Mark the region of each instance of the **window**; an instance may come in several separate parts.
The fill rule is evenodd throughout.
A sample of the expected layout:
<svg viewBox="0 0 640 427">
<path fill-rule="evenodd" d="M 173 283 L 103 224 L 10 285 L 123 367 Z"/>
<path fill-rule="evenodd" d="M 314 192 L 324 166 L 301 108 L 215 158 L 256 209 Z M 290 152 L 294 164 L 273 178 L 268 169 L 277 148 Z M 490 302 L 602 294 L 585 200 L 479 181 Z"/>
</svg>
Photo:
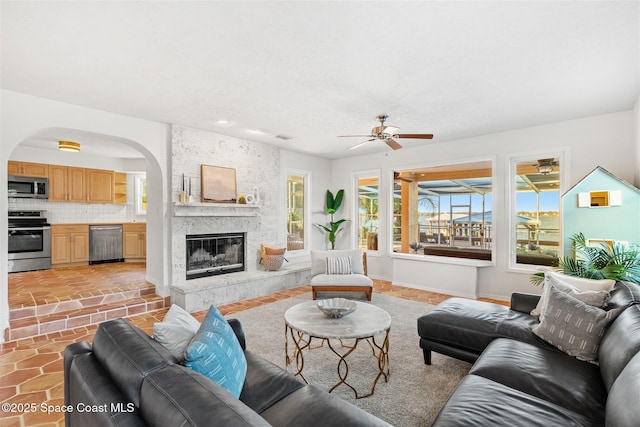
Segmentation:
<svg viewBox="0 0 640 427">
<path fill-rule="evenodd" d="M 306 239 L 305 218 L 307 214 L 306 204 L 307 204 L 306 198 L 308 181 L 308 175 L 301 173 L 291 173 L 287 175 L 287 250 L 301 250 L 305 248 L 306 244 Z"/>
<path fill-rule="evenodd" d="M 146 175 L 135 175 L 135 192 L 134 190 L 135 197 L 135 209 L 136 215 L 146 215 L 147 209 L 147 198 L 146 179 Z"/>
<path fill-rule="evenodd" d="M 378 250 L 379 215 L 378 211 L 379 201 L 379 176 L 370 174 L 364 173 L 361 175 L 357 173 L 356 179 L 358 203 L 356 204 L 358 221 L 357 232 L 357 243 L 359 248 L 365 250 Z"/>
<path fill-rule="evenodd" d="M 393 251 L 406 254 L 427 255 L 492 260 L 492 162 L 488 160 L 473 162 L 393 171 L 393 214 L 392 218 L 393 242 Z"/>
<path fill-rule="evenodd" d="M 557 264 L 560 245 L 560 180 L 561 174 L 560 157 L 556 153 L 556 157 L 546 156 L 541 156 L 522 158 L 513 158 L 512 163 L 513 200 L 512 222 L 511 227 L 513 231 L 512 244 L 516 264 L 552 266 Z"/>
</svg>

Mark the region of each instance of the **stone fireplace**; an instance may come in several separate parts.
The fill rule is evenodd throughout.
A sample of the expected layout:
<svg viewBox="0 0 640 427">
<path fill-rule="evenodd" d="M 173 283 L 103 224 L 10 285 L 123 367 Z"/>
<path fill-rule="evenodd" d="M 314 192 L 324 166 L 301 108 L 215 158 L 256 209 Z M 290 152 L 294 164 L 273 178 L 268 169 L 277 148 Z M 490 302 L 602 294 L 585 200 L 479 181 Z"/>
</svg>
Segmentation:
<svg viewBox="0 0 640 427">
<path fill-rule="evenodd" d="M 172 146 L 171 160 L 172 176 L 171 237 L 170 245 L 172 264 L 166 267 L 171 271 L 171 301 L 192 312 L 207 309 L 212 305 L 218 305 L 252 298 L 308 283 L 310 267 L 306 264 L 288 264 L 276 272 L 268 272 L 259 264 L 261 243 L 284 245 L 285 216 L 282 212 L 283 201 L 280 189 L 284 187 L 281 177 L 279 148 L 270 145 L 253 142 L 172 124 L 171 134 Z M 236 169 L 237 195 L 259 194 L 258 203 L 246 204 L 201 203 L 201 165 L 211 165 Z M 240 252 L 243 257 L 242 267 L 232 272 L 226 269 L 238 263 L 230 261 L 228 265 L 220 264 L 236 251 L 235 242 L 222 243 L 216 238 L 208 243 L 199 243 L 190 236 L 201 236 L 206 234 L 243 236 L 244 240 Z M 185 204 L 178 195 L 185 182 L 190 183 L 191 196 Z M 190 253 L 193 259 L 187 260 Z"/>
<path fill-rule="evenodd" d="M 186 235 L 186 280 L 202 277 L 245 271 L 245 233 L 223 233 L 219 234 L 196 234 Z"/>
</svg>

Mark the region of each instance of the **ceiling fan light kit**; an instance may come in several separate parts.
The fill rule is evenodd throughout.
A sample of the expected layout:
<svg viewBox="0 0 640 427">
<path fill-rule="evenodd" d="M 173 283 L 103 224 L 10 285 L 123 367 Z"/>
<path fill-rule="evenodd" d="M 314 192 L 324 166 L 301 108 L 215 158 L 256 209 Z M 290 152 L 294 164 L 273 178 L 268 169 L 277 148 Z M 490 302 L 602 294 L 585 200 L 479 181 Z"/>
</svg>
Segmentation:
<svg viewBox="0 0 640 427">
<path fill-rule="evenodd" d="M 549 159 L 542 159 L 538 160 L 537 170 L 540 174 L 545 175 L 549 174 L 549 173 L 553 172 L 553 170 L 554 166 L 558 166 L 559 164 L 556 160 L 552 158 L 547 158 Z"/>
<path fill-rule="evenodd" d="M 402 148 L 402 145 L 398 143 L 395 139 L 433 139 L 433 134 L 397 134 L 400 128 L 393 126 L 385 126 L 385 122 L 388 117 L 387 115 L 378 115 L 376 118 L 381 125 L 371 128 L 371 135 L 341 135 L 338 137 L 368 137 L 369 139 L 352 146 L 348 149 L 355 149 L 360 147 L 371 141 L 382 140 L 386 143 L 388 147 L 394 150 Z"/>
</svg>

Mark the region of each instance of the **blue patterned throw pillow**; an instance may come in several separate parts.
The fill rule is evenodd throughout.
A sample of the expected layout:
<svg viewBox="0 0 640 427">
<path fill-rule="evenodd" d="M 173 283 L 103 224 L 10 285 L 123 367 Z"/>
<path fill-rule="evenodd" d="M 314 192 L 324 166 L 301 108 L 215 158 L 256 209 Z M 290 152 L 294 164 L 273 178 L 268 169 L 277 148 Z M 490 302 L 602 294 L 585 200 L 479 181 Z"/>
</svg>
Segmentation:
<svg viewBox="0 0 640 427">
<path fill-rule="evenodd" d="M 246 375 L 247 365 L 246 358 L 233 329 L 215 306 L 211 306 L 206 316 L 191 342 L 186 351 L 185 366 L 210 378 L 226 389 L 236 397 L 240 396 Z"/>
</svg>

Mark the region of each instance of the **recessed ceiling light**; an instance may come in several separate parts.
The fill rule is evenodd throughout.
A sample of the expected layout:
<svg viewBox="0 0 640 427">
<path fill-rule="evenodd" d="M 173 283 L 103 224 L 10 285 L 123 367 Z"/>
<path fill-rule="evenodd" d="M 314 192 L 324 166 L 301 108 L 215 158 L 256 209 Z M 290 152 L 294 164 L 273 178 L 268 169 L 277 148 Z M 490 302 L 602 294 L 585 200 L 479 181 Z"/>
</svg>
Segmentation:
<svg viewBox="0 0 640 427">
<path fill-rule="evenodd" d="M 264 134 L 265 132 L 261 130 L 257 129 L 249 129 L 248 132 L 254 134 Z"/>
<path fill-rule="evenodd" d="M 231 121 L 227 119 L 219 119 L 214 123 L 222 125 L 227 125 L 231 123 Z"/>
</svg>

